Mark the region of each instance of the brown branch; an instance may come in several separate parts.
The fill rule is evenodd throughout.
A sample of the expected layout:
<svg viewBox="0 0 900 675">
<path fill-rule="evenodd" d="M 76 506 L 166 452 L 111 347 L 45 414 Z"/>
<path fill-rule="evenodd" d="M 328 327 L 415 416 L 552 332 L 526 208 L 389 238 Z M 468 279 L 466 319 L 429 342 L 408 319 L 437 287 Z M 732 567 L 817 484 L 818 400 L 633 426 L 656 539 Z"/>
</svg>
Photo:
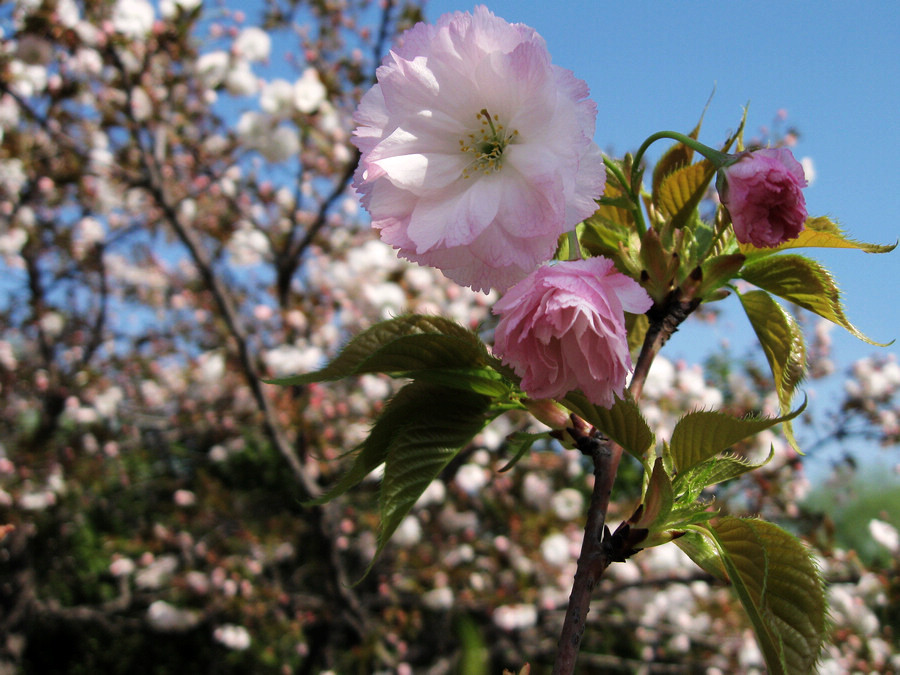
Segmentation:
<svg viewBox="0 0 900 675">
<path fill-rule="evenodd" d="M 262 414 L 264 429 L 275 445 L 280 455 L 285 459 L 307 495 L 313 497 L 319 494 L 319 488 L 306 472 L 275 419 L 275 412 L 263 389 L 262 381 L 253 359 L 248 338 L 238 311 L 223 281 L 214 271 L 213 266 L 195 233 L 180 222 L 175 208 L 167 198 L 157 172 L 147 166 L 149 180 L 145 187 L 161 210 L 166 221 L 187 250 L 204 283 L 211 293 L 229 333 L 235 344 L 241 368 L 258 408 Z M 146 161 L 146 153 L 142 153 Z"/>
<path fill-rule="evenodd" d="M 668 340 L 677 330 L 680 325 L 699 305 L 700 301 L 685 295 L 680 288 L 672 292 L 662 304 L 655 304 L 647 313 L 650 322 L 641 351 L 636 364 L 629 390 L 635 400 L 639 399 L 653 360 Z"/>
<path fill-rule="evenodd" d="M 582 452 L 592 458 L 595 480 L 588 509 L 584 536 L 568 605 L 558 645 L 558 652 L 552 675 L 570 675 L 574 673 L 593 590 L 610 563 L 621 558 L 620 554 L 612 550 L 605 524 L 611 493 L 623 451 L 622 446 L 602 438 L 602 430 L 583 428 L 569 430 Z M 680 288 L 672 292 L 662 305 L 654 305 L 648 313 L 650 322 L 629 389 L 635 400 L 639 399 L 652 362 L 661 348 L 678 327 L 699 304 L 690 291 L 684 294 Z"/>
<path fill-rule="evenodd" d="M 334 203 L 346 190 L 353 176 L 359 161 L 360 154 L 357 149 L 352 159 L 345 167 L 344 172 L 334 185 L 331 192 L 325 198 L 320 205 L 315 219 L 306 231 L 303 237 L 291 246 L 285 253 L 278 262 L 276 285 L 279 304 L 283 307 L 288 304 L 291 279 L 298 268 L 303 254 L 313 241 L 321 229 L 326 225 L 328 212 Z"/>
<path fill-rule="evenodd" d="M 603 536 L 612 488 L 623 450 L 620 446 L 600 436 L 595 430 L 585 436 L 582 430 L 570 429 L 571 433 L 582 452 L 591 457 L 594 467 L 594 482 L 581 550 L 578 561 L 572 589 L 558 645 L 559 650 L 552 675 L 564 675 L 574 673 L 592 593 L 609 561 L 603 546 Z"/>
<path fill-rule="evenodd" d="M 29 296 L 29 303 L 38 340 L 39 352 L 44 363 L 44 367 L 51 371 L 53 370 L 53 360 L 54 352 L 53 343 L 48 337 L 41 321 L 47 309 L 46 295 L 42 279 L 41 271 L 38 259 L 40 253 L 31 249 L 37 246 L 32 247 L 26 244 L 21 253 L 25 266 L 28 280 Z"/>
<path fill-rule="evenodd" d="M 308 497 L 315 497 L 320 493 L 320 489 L 307 473 L 276 420 L 272 405 L 265 393 L 239 312 L 224 282 L 215 272 L 212 262 L 195 232 L 180 221 L 176 207 L 168 197 L 164 188 L 163 171 L 153 151 L 147 148 L 141 137 L 141 126 L 132 113 L 131 89 L 125 87 L 126 98 L 122 111 L 128 121 L 127 129 L 135 146 L 139 152 L 140 167 L 143 174 L 140 181 L 131 181 L 136 186 L 146 190 L 162 214 L 164 219 L 187 250 L 191 259 L 204 283 L 211 293 L 229 333 L 235 344 L 241 368 L 257 406 L 263 417 L 264 430 L 288 464 Z M 106 51 L 125 79 L 128 72 L 115 50 L 110 48 Z"/>
<path fill-rule="evenodd" d="M 90 325 L 89 338 L 85 347 L 81 360 L 81 368 L 85 368 L 103 343 L 105 329 L 107 324 L 109 297 L 109 286 L 105 260 L 105 247 L 102 242 L 94 245 L 90 255 L 96 262 L 99 279 L 99 296 L 98 305 L 94 319 Z"/>
</svg>

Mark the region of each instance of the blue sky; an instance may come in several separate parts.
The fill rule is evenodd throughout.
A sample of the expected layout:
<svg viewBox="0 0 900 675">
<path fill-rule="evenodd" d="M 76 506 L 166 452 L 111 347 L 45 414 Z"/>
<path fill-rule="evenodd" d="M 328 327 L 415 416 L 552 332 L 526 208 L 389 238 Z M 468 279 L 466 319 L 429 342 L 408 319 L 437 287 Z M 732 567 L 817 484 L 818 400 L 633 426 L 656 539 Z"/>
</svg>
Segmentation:
<svg viewBox="0 0 900 675">
<path fill-rule="evenodd" d="M 714 86 L 715 95 L 705 117 L 700 140 L 715 145 L 737 126 L 744 105 L 749 103 L 747 139 L 773 120 L 779 108 L 788 111 L 788 124 L 798 126 L 802 136 L 794 151 L 798 158 L 809 155 L 815 163 L 816 180 L 806 191 L 808 210 L 812 215 L 828 215 L 842 224 L 852 238 L 879 243 L 894 243 L 900 236 L 900 190 L 897 186 L 900 147 L 900 5 L 890 0 L 862 3 L 765 1 L 761 2 L 639 1 L 632 2 L 495 0 L 486 6 L 505 20 L 529 24 L 545 38 L 554 61 L 586 81 L 598 106 L 596 143 L 619 154 L 634 149 L 651 133 L 664 129 L 687 132 L 695 125 Z M 900 262 L 900 249 L 892 254 L 870 255 L 855 251 L 809 251 L 834 273 L 843 291 L 848 316 L 866 335 L 883 342 L 900 338 L 900 314 L 894 306 Z M 837 329 L 832 333 L 841 362 L 880 351 Z M 430 21 L 446 11 L 471 10 L 475 5 L 453 0 L 430 0 L 425 8 Z M 737 314 L 720 334 L 731 338 L 750 328 Z M 670 342 L 670 354 L 690 358 L 691 340 Z M 667 146 L 663 141 L 653 147 L 651 158 L 657 157 Z"/>
</svg>

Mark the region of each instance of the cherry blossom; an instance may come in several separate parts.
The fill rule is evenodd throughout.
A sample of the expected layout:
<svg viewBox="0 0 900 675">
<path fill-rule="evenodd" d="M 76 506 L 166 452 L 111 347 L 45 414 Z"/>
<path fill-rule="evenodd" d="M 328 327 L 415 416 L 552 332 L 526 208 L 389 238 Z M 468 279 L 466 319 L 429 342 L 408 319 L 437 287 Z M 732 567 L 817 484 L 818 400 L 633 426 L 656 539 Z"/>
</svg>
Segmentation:
<svg viewBox="0 0 900 675">
<path fill-rule="evenodd" d="M 624 312 L 644 313 L 653 302 L 635 281 L 617 272 L 609 259 L 597 257 L 584 260 L 545 265 L 514 287 L 494 305 L 494 312 L 501 317 L 495 332 L 494 351 L 522 377 L 522 388 L 534 398 L 556 398 L 578 389 L 597 405 L 612 407 L 615 396 L 621 397 L 632 363 L 627 343 Z"/>
<path fill-rule="evenodd" d="M 520 24 L 510 25 L 480 5 L 473 13 L 444 14 L 435 24 L 419 24 L 403 36 L 378 71 L 378 83 L 364 96 L 354 119 L 358 125 L 353 140 L 363 155 L 354 183 L 382 238 L 407 259 L 441 269 L 448 278 L 478 290 L 505 290 L 552 256 L 559 236 L 592 213 L 605 181 L 601 155 L 592 138 L 596 111 L 585 84 L 570 72 L 552 64 L 544 42 L 533 30 Z"/>
</svg>

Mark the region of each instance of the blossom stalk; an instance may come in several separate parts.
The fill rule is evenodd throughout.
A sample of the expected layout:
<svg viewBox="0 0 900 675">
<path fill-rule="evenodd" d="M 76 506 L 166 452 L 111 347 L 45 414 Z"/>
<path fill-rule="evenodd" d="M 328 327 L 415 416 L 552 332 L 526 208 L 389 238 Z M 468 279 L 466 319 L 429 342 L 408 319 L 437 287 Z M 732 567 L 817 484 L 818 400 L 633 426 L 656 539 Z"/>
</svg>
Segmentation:
<svg viewBox="0 0 900 675">
<path fill-rule="evenodd" d="M 633 163 L 631 176 L 632 184 L 637 180 L 637 173 L 644 155 L 651 145 L 658 140 L 665 139 L 675 140 L 697 152 L 710 161 L 718 168 L 724 166 L 732 159 L 731 155 L 714 149 L 685 134 L 678 132 L 665 130 L 653 134 L 644 141 L 635 154 Z"/>
</svg>

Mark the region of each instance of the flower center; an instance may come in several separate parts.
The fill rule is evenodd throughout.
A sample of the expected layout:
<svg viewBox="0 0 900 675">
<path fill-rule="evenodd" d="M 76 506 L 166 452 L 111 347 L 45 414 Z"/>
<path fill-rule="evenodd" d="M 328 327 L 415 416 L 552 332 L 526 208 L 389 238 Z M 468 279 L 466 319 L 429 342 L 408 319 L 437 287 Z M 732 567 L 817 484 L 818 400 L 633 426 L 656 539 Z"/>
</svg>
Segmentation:
<svg viewBox="0 0 900 675">
<path fill-rule="evenodd" d="M 502 167 L 502 158 L 503 152 L 507 145 L 515 140 L 519 132 L 515 128 L 510 132 L 500 123 L 497 115 L 492 115 L 485 109 L 481 109 L 476 117 L 480 122 L 480 127 L 476 132 L 470 133 L 464 138 L 459 140 L 460 151 L 474 155 L 474 160 L 463 169 L 462 177 L 467 179 L 473 175 L 479 173 L 486 175 L 499 171 Z"/>
</svg>

